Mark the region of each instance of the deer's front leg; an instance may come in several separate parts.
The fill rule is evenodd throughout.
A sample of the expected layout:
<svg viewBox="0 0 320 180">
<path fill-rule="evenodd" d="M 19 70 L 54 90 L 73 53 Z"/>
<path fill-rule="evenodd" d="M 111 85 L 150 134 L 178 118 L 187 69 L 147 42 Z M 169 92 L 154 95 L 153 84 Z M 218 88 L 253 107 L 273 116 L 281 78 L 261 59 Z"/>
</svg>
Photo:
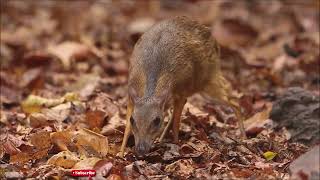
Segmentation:
<svg viewBox="0 0 320 180">
<path fill-rule="evenodd" d="M 128 102 L 127 108 L 126 121 L 126 125 L 123 139 L 120 151 L 120 157 L 123 157 L 124 155 L 125 148 L 127 144 L 127 142 L 131 132 L 131 127 L 130 118 L 132 114 L 133 110 L 133 104 L 131 100 L 130 99 L 129 97 Z"/>
</svg>

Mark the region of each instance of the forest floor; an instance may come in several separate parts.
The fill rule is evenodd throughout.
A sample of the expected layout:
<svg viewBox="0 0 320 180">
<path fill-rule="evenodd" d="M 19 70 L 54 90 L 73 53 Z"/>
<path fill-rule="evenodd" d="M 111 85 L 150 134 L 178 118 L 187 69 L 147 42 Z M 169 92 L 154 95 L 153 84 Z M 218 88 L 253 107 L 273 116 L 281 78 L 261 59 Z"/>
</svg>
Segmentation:
<svg viewBox="0 0 320 180">
<path fill-rule="evenodd" d="M 272 129 L 274 122 L 269 117 L 273 102 L 290 87 L 298 86 L 316 95 L 320 95 L 319 86 L 320 81 L 319 72 L 319 1 L 287 1 L 283 0 L 265 1 L 242 0 L 236 1 L 219 0 L 215 1 L 182 0 L 176 1 L 103 1 L 20 1 L 1 1 L 1 17 L 0 80 L 1 84 L 0 139 L 0 178 L 47 178 L 66 179 L 73 178 L 70 173 L 72 169 L 96 169 L 96 179 L 104 177 L 111 179 L 228 179 L 248 178 L 253 179 L 290 179 L 288 167 L 292 161 L 307 151 L 309 147 L 300 143 L 290 141 L 290 135 L 286 128 Z M 163 144 L 159 144 L 142 160 L 137 159 L 133 153 L 134 139 L 130 136 L 124 159 L 117 156 L 122 140 L 125 124 L 127 93 L 127 80 L 129 60 L 134 44 L 143 32 L 155 23 L 163 19 L 182 15 L 186 15 L 204 24 L 212 29 L 212 34 L 221 45 L 222 72 L 232 84 L 234 92 L 240 94 L 243 113 L 247 119 L 245 126 L 249 139 L 241 140 L 236 118 L 229 109 L 209 102 L 197 95 L 190 98 L 183 112 L 179 145 L 172 144 L 170 132 Z"/>
</svg>

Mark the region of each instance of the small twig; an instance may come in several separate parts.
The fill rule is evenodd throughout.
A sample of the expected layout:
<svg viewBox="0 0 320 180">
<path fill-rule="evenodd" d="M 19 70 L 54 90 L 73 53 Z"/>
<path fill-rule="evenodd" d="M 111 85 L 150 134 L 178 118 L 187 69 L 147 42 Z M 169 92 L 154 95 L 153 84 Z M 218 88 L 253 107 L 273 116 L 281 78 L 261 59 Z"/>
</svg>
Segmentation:
<svg viewBox="0 0 320 180">
<path fill-rule="evenodd" d="M 286 173 L 285 174 L 285 170 L 289 167 L 290 163 L 290 161 L 288 161 L 284 168 L 282 170 L 283 176 L 282 174 L 281 179 L 283 179 Z"/>
<path fill-rule="evenodd" d="M 236 158 L 233 157 L 233 158 L 227 161 L 226 164 L 228 164 L 236 159 Z"/>
</svg>

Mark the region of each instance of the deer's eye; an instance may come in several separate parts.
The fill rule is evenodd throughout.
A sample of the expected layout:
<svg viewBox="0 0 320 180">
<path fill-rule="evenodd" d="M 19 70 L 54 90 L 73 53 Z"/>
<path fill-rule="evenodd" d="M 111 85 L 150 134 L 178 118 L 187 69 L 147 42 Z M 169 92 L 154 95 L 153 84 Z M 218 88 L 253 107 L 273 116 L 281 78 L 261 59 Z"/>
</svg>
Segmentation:
<svg viewBox="0 0 320 180">
<path fill-rule="evenodd" d="M 131 125 L 134 125 L 135 121 L 133 117 L 131 115 L 130 120 Z"/>
<path fill-rule="evenodd" d="M 160 117 L 156 117 L 153 121 L 153 126 L 155 127 L 159 127 L 160 123 L 161 122 Z"/>
</svg>

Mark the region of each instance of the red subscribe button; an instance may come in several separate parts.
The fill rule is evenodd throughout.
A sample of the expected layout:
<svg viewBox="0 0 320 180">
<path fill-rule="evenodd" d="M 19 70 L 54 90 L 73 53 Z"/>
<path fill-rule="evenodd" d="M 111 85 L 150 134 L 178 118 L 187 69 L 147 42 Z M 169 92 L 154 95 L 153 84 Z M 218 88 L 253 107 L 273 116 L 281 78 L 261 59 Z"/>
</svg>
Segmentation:
<svg viewBox="0 0 320 180">
<path fill-rule="evenodd" d="M 96 171 L 94 170 L 72 170 L 71 172 L 71 176 L 84 177 L 92 177 L 96 175 Z"/>
</svg>

